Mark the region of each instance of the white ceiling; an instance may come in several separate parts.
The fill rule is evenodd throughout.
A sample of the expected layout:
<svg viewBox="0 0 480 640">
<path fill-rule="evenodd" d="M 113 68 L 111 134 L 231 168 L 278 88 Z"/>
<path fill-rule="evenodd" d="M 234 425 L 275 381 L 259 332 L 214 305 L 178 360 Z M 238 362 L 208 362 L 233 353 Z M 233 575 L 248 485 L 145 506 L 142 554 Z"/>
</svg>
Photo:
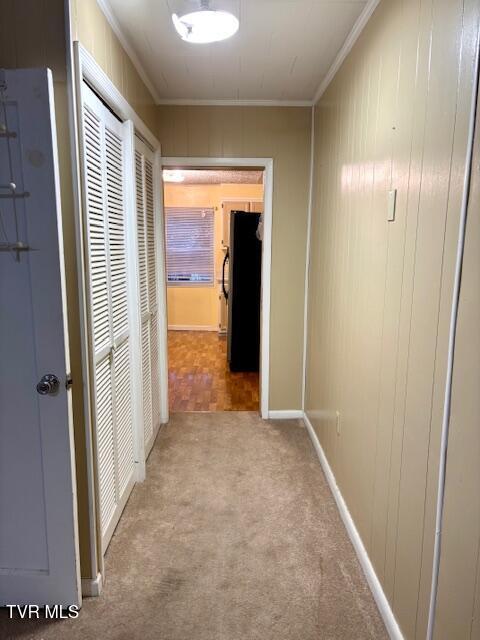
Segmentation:
<svg viewBox="0 0 480 640">
<path fill-rule="evenodd" d="M 250 101 L 311 102 L 353 28 L 367 4 L 367 0 L 212 0 L 212 7 L 223 9 L 233 8 L 240 20 L 240 28 L 236 35 L 226 41 L 205 45 L 196 45 L 183 42 L 175 32 L 171 19 L 172 12 L 181 13 L 185 5 L 195 6 L 195 0 L 99 0 L 117 33 L 121 32 L 124 42 L 152 85 L 158 101 L 178 100 L 205 101 L 221 100 L 230 101 Z"/>
</svg>

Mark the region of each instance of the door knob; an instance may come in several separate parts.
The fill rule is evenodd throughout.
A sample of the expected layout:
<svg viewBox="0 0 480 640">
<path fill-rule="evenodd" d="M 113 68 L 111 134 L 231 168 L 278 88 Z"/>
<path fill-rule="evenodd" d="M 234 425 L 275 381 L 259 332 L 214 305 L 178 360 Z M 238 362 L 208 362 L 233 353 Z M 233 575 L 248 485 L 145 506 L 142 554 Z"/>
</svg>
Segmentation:
<svg viewBox="0 0 480 640">
<path fill-rule="evenodd" d="M 41 395 L 47 395 L 56 393 L 58 391 L 60 384 L 59 380 L 56 375 L 52 374 L 45 374 L 41 379 L 36 386 L 37 392 Z"/>
</svg>

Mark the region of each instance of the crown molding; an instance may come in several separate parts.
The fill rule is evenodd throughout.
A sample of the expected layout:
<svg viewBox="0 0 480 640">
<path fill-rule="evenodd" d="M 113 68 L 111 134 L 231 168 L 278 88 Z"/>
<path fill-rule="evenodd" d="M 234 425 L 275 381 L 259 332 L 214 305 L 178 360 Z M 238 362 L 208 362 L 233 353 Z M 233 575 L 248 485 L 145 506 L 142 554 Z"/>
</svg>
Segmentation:
<svg viewBox="0 0 480 640">
<path fill-rule="evenodd" d="M 130 59 L 134 67 L 153 97 L 155 104 L 159 104 L 159 95 L 139 59 L 121 28 L 119 23 L 115 16 L 108 0 L 96 0 L 98 5 L 103 13 L 105 17 Z"/>
<path fill-rule="evenodd" d="M 312 100 L 293 100 L 293 101 L 249 99 L 216 99 L 211 100 L 205 99 L 160 99 L 157 103 L 158 105 L 211 106 L 243 106 L 266 107 L 274 107 L 278 106 L 289 107 L 312 107 Z"/>
<path fill-rule="evenodd" d="M 318 88 L 311 102 L 312 106 L 315 106 L 331 82 L 362 32 L 374 11 L 381 0 L 368 0 L 363 10 L 359 16 L 343 44 L 330 68 Z"/>
</svg>

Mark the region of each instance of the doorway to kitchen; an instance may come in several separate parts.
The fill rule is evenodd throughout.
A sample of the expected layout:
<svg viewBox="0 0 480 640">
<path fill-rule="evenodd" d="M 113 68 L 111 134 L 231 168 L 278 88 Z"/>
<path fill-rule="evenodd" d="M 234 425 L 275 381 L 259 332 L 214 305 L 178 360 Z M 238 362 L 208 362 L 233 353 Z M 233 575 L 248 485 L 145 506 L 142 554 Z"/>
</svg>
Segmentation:
<svg viewBox="0 0 480 640">
<path fill-rule="evenodd" d="M 165 158 L 163 162 L 163 194 L 165 225 L 168 333 L 169 408 L 171 412 L 185 411 L 260 411 L 265 418 L 268 414 L 268 322 L 264 312 L 269 303 L 270 281 L 271 165 L 269 160 L 233 160 Z"/>
</svg>

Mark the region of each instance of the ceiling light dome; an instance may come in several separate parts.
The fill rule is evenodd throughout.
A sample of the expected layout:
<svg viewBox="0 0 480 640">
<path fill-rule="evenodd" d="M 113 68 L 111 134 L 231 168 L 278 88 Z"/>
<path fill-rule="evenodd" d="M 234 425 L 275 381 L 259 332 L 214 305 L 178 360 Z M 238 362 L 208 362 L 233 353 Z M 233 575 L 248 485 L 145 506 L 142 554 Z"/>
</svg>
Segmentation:
<svg viewBox="0 0 480 640">
<path fill-rule="evenodd" d="M 211 9 L 208 0 L 202 0 L 200 4 L 199 10 L 185 14 L 179 17 L 176 13 L 172 15 L 172 20 L 176 30 L 183 40 L 192 43 L 205 44 L 224 40 L 234 35 L 237 31 L 239 27 L 239 22 L 236 16 L 229 12 L 225 11 Z"/>
</svg>

